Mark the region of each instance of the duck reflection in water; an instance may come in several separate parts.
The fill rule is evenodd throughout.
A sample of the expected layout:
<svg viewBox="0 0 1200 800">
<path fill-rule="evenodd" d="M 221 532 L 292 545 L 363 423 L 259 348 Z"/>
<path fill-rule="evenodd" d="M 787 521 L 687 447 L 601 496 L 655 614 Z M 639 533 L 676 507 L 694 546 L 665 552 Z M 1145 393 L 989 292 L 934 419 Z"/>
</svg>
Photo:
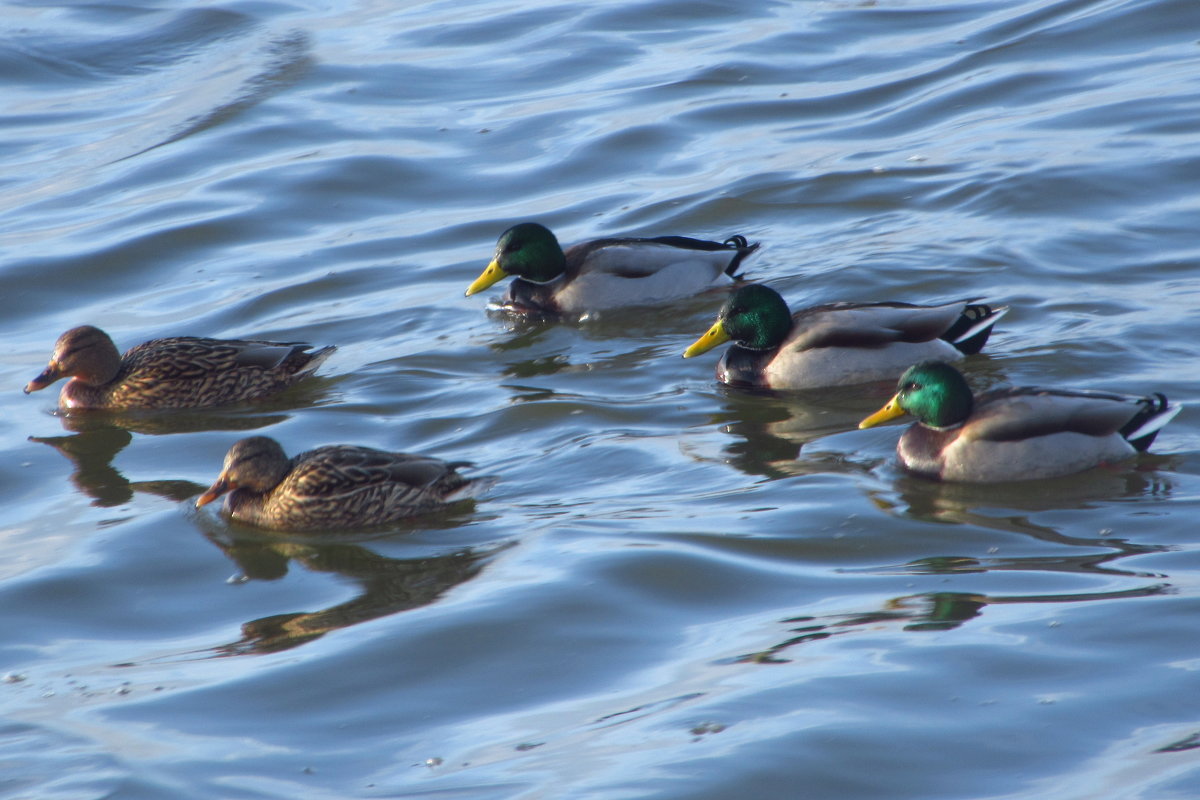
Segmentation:
<svg viewBox="0 0 1200 800">
<path fill-rule="evenodd" d="M 1167 499 L 1174 493 L 1174 484 L 1168 472 L 1134 470 L 1121 466 L 1115 469 L 1103 467 L 1072 475 L 1047 480 L 1000 484 L 977 484 L 937 482 L 900 472 L 888 488 L 866 486 L 867 497 L 875 507 L 889 514 L 937 523 L 966 525 L 1027 535 L 1040 540 L 1060 544 L 1096 544 L 1127 549 L 1120 540 L 1104 537 L 1083 539 L 1064 535 L 1056 528 L 1036 523 L 1032 518 L 1039 512 L 1092 509 L 1106 502 L 1143 498 Z M 1147 459 L 1170 460 L 1164 456 L 1143 456 Z"/>
<path fill-rule="evenodd" d="M 206 412 L 123 414 L 104 412 L 89 412 L 58 416 L 62 425 L 71 435 L 42 437 L 30 436 L 29 441 L 44 443 L 56 449 L 75 466 L 70 480 L 83 493 L 93 498 L 93 506 L 112 507 L 127 503 L 140 491 L 177 501 L 184 501 L 204 490 L 205 486 L 191 481 L 164 479 L 145 481 L 129 481 L 113 464 L 113 460 L 133 439 L 133 433 L 152 435 L 217 430 L 251 430 L 276 424 L 289 418 L 284 414 L 245 414 Z"/>
<path fill-rule="evenodd" d="M 257 533 L 244 535 L 216 530 L 204 532 L 242 571 L 231 582 L 238 583 L 253 580 L 278 580 L 284 578 L 293 562 L 312 572 L 332 573 L 349 579 L 359 587 L 355 598 L 325 609 L 278 614 L 244 622 L 241 639 L 212 649 L 211 653 L 220 656 L 272 653 L 296 647 L 333 631 L 430 604 L 456 586 L 476 577 L 496 553 L 507 548 L 507 544 L 487 549 L 463 549 L 451 553 L 410 558 L 393 558 L 379 553 L 362 544 L 337 542 Z M 451 527 L 456 521 L 448 516 L 443 522 Z"/>
<path fill-rule="evenodd" d="M 784 654 L 800 645 L 858 632 L 871 632 L 878 635 L 880 627 L 898 626 L 903 632 L 927 632 L 953 629 L 982 616 L 987 606 L 1007 604 L 1074 604 L 1091 600 L 1103 601 L 1157 596 L 1173 591 L 1169 585 L 1160 582 L 1130 589 L 1115 591 L 1045 595 L 994 595 L 954 592 L 929 592 L 901 596 L 890 599 L 879 609 L 855 613 L 818 616 L 799 615 L 782 620 L 782 624 L 789 626 L 789 637 L 763 650 L 725 659 L 721 663 L 785 664 L 795 659 Z"/>
<path fill-rule="evenodd" d="M 868 409 L 892 387 L 890 383 L 880 383 L 848 389 L 836 387 L 828 390 L 781 393 L 772 390 L 719 387 L 717 391 L 722 409 L 709 417 L 709 423 L 718 426 L 733 438 L 723 449 L 723 456 L 728 463 L 747 474 L 776 478 L 822 472 L 866 472 L 867 468 L 841 452 L 816 450 L 804 451 L 809 444 L 825 436 L 852 428 L 860 409 Z"/>
</svg>

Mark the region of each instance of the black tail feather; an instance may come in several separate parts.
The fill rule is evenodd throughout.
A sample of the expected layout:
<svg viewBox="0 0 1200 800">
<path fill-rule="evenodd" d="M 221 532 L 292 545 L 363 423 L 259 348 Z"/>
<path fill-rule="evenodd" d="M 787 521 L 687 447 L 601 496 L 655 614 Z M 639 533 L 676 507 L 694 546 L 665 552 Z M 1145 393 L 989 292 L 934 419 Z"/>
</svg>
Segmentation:
<svg viewBox="0 0 1200 800">
<path fill-rule="evenodd" d="M 738 252 L 723 272 L 731 277 L 734 277 L 743 260 L 757 250 L 761 246 L 759 242 L 751 243 L 743 236 L 739 234 L 730 237 L 724 240 L 723 244 L 731 248 L 736 248 Z"/>
<path fill-rule="evenodd" d="M 948 342 L 965 355 L 973 355 L 979 353 L 986 344 L 995 323 L 1008 311 L 1008 307 L 1003 306 L 994 309 L 990 306 L 983 304 L 968 304 L 960 317 L 940 338 Z"/>
<path fill-rule="evenodd" d="M 1145 452 L 1151 445 L 1160 431 L 1180 410 L 1180 406 L 1171 406 L 1164 394 L 1155 393 L 1141 400 L 1143 408 L 1119 431 L 1138 452 Z"/>
</svg>

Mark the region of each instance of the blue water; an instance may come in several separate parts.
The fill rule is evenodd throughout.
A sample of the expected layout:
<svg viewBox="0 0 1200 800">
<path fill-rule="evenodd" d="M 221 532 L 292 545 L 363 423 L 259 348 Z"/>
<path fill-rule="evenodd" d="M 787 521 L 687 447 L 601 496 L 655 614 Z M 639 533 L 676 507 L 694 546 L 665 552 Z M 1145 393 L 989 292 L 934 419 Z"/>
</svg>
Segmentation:
<svg viewBox="0 0 1200 800">
<path fill-rule="evenodd" d="M 0 798 L 730 798 L 1195 798 L 1200 780 L 1200 710 L 1194 630 L 1200 609 L 1200 418 L 1199 334 L 1200 6 L 1188 0 L 519 3 L 288 3 L 6 5 L 0 20 L 0 336 L 0 488 Z M 970 372 L 977 384 L 1034 383 L 1166 394 L 1186 408 L 1139 461 L 1040 484 L 942 486 L 904 475 L 893 462 L 898 428 L 853 429 L 885 396 L 880 386 L 778 397 L 727 390 L 713 382 L 714 355 L 683 361 L 678 354 L 709 326 L 723 297 L 707 294 L 654 313 L 617 312 L 568 323 L 516 322 L 463 295 L 509 223 L 541 220 L 568 242 L 615 234 L 743 235 L 763 243 L 745 273 L 801 302 L 983 298 L 1013 307 Z M 381 533 L 316 537 L 267 535 L 191 508 L 233 441 L 250 431 L 277 437 L 289 452 L 343 441 L 472 461 L 497 484 L 476 502 Z M 62 330 L 86 322 L 107 329 L 122 348 L 161 335 L 256 336 L 339 346 L 317 379 L 261 406 L 159 416 L 57 416 L 52 392 L 22 395 Z"/>
</svg>

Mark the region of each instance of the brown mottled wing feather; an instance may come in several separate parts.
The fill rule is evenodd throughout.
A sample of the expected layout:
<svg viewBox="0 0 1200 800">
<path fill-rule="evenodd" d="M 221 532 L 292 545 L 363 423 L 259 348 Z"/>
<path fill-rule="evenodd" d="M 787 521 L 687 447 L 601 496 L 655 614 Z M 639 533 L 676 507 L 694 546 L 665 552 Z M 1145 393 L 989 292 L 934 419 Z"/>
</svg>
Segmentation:
<svg viewBox="0 0 1200 800">
<path fill-rule="evenodd" d="M 194 337 L 175 337 L 156 340 L 136 346 L 124 354 L 123 359 L 130 368 L 154 370 L 161 378 L 196 378 L 206 373 L 245 367 L 253 367 L 265 370 L 273 369 L 298 356 L 306 363 L 312 356 L 305 353 L 311 346 L 301 343 L 283 343 L 248 340 L 224 340 Z"/>
<path fill-rule="evenodd" d="M 310 346 L 302 343 L 282 343 L 252 340 L 226 340 L 192 337 L 175 337 L 150 341 L 132 348 L 124 354 L 121 370 L 110 385 L 110 403 L 115 406 L 166 408 L 209 406 L 255 399 L 282 390 L 315 369 L 335 348 L 327 347 L 310 354 Z"/>
<path fill-rule="evenodd" d="M 966 438 L 996 441 L 1012 441 L 1061 432 L 1073 432 L 1096 436 L 1103 436 L 1118 432 L 1143 409 L 1143 398 L 1109 393 L 1044 389 L 1037 387 L 1011 387 L 988 392 L 977 398 L 975 409 L 962 434 Z"/>
<path fill-rule="evenodd" d="M 308 518 L 307 523 L 323 524 L 343 520 L 347 526 L 380 523 L 402 518 L 440 505 L 447 494 L 468 482 L 454 471 L 455 465 L 436 459 L 417 455 L 393 453 L 357 446 L 344 445 L 320 448 L 295 456 L 290 474 L 273 493 L 279 505 L 292 515 Z"/>
</svg>

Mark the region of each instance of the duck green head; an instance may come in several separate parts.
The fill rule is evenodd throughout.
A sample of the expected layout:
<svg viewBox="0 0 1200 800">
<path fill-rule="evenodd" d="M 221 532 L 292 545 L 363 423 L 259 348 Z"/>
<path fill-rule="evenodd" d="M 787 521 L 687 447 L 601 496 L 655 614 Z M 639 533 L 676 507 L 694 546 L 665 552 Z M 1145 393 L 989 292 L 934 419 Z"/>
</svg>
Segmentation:
<svg viewBox="0 0 1200 800">
<path fill-rule="evenodd" d="M 792 320 L 787 304 L 775 290 L 761 284 L 748 284 L 739 288 L 731 294 L 719 313 L 713 326 L 684 352 L 683 357 L 688 358 L 701 354 L 723 343 L 731 340 L 748 349 L 764 351 L 780 346 L 791 330 Z"/>
<path fill-rule="evenodd" d="M 510 227 L 499 238 L 493 258 L 483 272 L 466 290 L 466 296 L 470 296 L 488 288 L 509 275 L 513 275 L 538 283 L 545 283 L 563 275 L 566 267 L 565 255 L 555 235 L 547 228 L 537 223 L 527 222 Z"/>
<path fill-rule="evenodd" d="M 863 429 L 868 428 L 909 413 L 924 425 L 936 428 L 945 428 L 957 425 L 966 420 L 973 408 L 973 394 L 963 375 L 955 367 L 943 362 L 926 361 L 910 367 L 899 379 L 897 392 L 884 407 L 860 422 L 858 428 Z"/>
</svg>

